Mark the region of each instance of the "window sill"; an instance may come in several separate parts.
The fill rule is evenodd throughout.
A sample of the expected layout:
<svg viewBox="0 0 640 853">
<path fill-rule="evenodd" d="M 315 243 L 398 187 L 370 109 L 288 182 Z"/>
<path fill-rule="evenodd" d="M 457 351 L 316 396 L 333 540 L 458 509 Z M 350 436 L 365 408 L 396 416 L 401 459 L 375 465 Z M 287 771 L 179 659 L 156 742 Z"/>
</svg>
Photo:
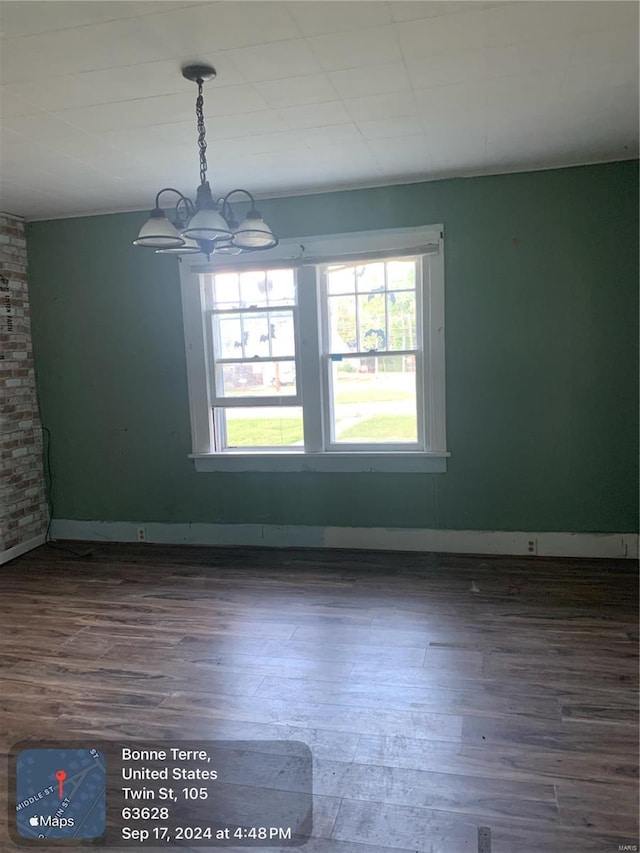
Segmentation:
<svg viewBox="0 0 640 853">
<path fill-rule="evenodd" d="M 355 452 L 341 453 L 267 452 L 230 452 L 207 454 L 190 454 L 189 458 L 194 460 L 196 471 L 201 472 L 227 471 L 234 472 L 333 472 L 354 473 L 358 472 L 445 473 L 447 469 L 447 458 L 451 455 L 446 452 L 429 453 L 419 452 L 391 452 L 387 453 Z"/>
</svg>

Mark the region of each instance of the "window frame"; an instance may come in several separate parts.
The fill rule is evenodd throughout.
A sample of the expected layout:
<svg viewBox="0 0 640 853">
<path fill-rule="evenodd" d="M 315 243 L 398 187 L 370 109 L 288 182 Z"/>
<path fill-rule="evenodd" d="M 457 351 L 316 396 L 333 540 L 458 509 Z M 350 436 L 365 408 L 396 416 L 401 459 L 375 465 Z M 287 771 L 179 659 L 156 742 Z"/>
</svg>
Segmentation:
<svg viewBox="0 0 640 853">
<path fill-rule="evenodd" d="M 180 262 L 180 271 L 192 440 L 192 458 L 197 471 L 235 470 L 240 471 L 393 471 L 442 473 L 447 470 L 444 343 L 444 237 L 442 225 L 428 227 L 352 233 L 282 241 L 276 249 L 234 257 L 220 256 L 203 265 L 201 256 L 187 256 Z M 328 388 L 330 365 L 326 339 L 329 327 L 324 273 L 327 266 L 349 257 L 354 261 L 391 260 L 417 256 L 416 308 L 422 321 L 417 323 L 421 356 L 415 360 L 419 434 L 417 443 L 357 443 L 331 442 Z M 296 281 L 295 328 L 297 395 L 286 395 L 286 406 L 302 405 L 305 447 L 231 448 L 217 451 L 215 438 L 224 436 L 224 414 L 219 406 L 279 405 L 279 397 L 256 397 L 240 401 L 215 397 L 215 366 L 210 355 L 213 351 L 213 315 L 203 273 L 294 268 Z M 423 263 L 424 248 L 429 246 L 428 263 Z"/>
</svg>

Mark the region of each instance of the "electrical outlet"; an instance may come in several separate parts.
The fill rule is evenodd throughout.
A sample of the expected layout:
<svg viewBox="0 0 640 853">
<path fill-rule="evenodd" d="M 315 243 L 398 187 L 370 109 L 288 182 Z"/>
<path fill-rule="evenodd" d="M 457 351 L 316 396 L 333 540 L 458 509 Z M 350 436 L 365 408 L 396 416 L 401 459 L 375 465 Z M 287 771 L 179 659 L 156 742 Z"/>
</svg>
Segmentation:
<svg viewBox="0 0 640 853">
<path fill-rule="evenodd" d="M 145 529 L 142 527 L 138 529 L 138 534 L 137 538 L 138 542 L 142 542 L 146 541 Z"/>
<path fill-rule="evenodd" d="M 530 554 L 537 554 L 537 539 L 530 539 L 532 540 L 528 540 L 527 547 L 527 552 Z"/>
</svg>

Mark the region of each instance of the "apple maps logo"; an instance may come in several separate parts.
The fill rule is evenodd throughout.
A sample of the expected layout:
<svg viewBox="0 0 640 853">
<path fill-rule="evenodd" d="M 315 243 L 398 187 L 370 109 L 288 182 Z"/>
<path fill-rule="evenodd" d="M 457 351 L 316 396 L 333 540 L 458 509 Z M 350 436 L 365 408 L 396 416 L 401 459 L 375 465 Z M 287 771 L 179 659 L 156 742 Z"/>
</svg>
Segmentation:
<svg viewBox="0 0 640 853">
<path fill-rule="evenodd" d="M 23 750 L 18 754 L 16 769 L 16 823 L 19 836 L 30 839 L 61 839 L 65 838 L 90 839 L 99 837 L 104 833 L 106 817 L 105 788 L 105 761 L 102 752 L 96 749 L 33 748 Z"/>
<path fill-rule="evenodd" d="M 75 827 L 75 820 L 73 817 L 67 818 L 48 815 L 32 815 L 29 819 L 30 826 L 35 827 Z"/>
</svg>

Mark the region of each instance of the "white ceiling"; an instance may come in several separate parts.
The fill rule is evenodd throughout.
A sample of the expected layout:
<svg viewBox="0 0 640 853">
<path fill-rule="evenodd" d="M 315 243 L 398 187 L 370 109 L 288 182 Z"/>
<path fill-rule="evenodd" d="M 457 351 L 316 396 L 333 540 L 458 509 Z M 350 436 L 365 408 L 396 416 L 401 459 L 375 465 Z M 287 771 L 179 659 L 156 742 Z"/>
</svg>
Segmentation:
<svg viewBox="0 0 640 853">
<path fill-rule="evenodd" d="M 0 209 L 33 218 L 150 208 L 156 189 L 171 184 L 192 195 L 198 180 L 194 84 L 182 79 L 180 65 L 198 59 L 215 65 L 219 76 L 205 87 L 209 177 L 216 196 L 238 185 L 264 196 L 627 159 L 638 155 L 638 3 L 589 0 L 521 2 L 426 2 L 420 1 L 326 2 L 196 2 L 16 0 L 0 6 L 0 104 L 2 113 Z"/>
</svg>

